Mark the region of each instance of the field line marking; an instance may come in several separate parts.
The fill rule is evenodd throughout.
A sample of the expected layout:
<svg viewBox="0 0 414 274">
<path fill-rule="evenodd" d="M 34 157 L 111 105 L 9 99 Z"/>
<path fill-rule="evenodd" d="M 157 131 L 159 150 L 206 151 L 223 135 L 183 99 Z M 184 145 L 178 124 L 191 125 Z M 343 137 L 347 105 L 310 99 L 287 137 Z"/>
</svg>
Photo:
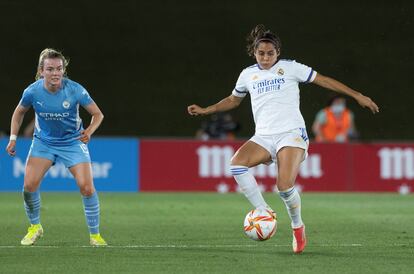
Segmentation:
<svg viewBox="0 0 414 274">
<path fill-rule="evenodd" d="M 11 245 L 7 245 L 1 246 L 0 244 L 0 249 L 27 248 L 42 248 L 46 249 L 73 248 L 96 248 L 129 249 L 152 249 L 150 248 L 159 249 L 180 249 L 203 248 L 260 248 L 264 245 L 256 244 L 234 245 L 228 244 L 230 245 L 192 245 L 170 244 L 164 245 L 110 245 L 103 247 L 96 247 L 88 245 L 69 246 L 65 245 L 60 246 L 54 245 L 37 245 L 31 246 Z M 400 247 L 406 246 L 407 247 L 412 245 L 408 244 L 400 244 L 398 243 L 374 246 L 368 245 L 364 245 L 360 243 L 346 243 L 342 244 L 318 244 L 308 245 L 308 247 L 332 247 L 330 248 L 339 247 L 389 247 L 393 246 Z M 265 245 L 265 247 L 290 247 L 291 245 L 274 244 L 272 245 Z"/>
<path fill-rule="evenodd" d="M 254 244 L 236 245 L 182 245 L 178 244 L 176 245 L 172 244 L 170 245 L 109 245 L 102 248 L 118 248 L 122 249 L 123 248 L 128 249 L 141 248 L 145 249 L 146 248 L 153 248 L 179 249 L 202 248 L 260 248 L 264 245 Z M 38 245 L 31 246 L 11 245 L 8 246 L 0 246 L 0 249 L 15 248 L 97 248 L 89 245 L 81 246 L 60 246 L 50 245 L 46 246 Z M 361 244 L 342 244 L 336 245 L 322 244 L 320 245 L 309 245 L 307 246 L 322 247 L 358 247 L 363 245 Z M 289 247 L 292 245 L 285 244 L 287 245 L 275 244 L 273 245 L 266 245 L 266 247 Z"/>
</svg>

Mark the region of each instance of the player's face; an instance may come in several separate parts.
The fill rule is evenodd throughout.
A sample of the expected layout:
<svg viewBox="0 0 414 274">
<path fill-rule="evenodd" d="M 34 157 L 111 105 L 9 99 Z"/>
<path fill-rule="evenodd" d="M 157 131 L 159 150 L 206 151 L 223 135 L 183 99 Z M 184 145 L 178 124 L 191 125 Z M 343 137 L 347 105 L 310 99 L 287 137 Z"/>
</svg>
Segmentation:
<svg viewBox="0 0 414 274">
<path fill-rule="evenodd" d="M 59 58 L 46 58 L 44 61 L 43 68 L 41 68 L 41 76 L 43 76 L 45 82 L 45 86 L 48 90 L 53 91 L 55 91 L 59 89 L 61 85 L 64 72 L 63 60 Z"/>
<path fill-rule="evenodd" d="M 273 44 L 269 42 L 260 42 L 256 49 L 255 54 L 256 60 L 259 65 L 262 69 L 270 69 L 276 62 L 279 55 L 279 54 Z"/>
</svg>

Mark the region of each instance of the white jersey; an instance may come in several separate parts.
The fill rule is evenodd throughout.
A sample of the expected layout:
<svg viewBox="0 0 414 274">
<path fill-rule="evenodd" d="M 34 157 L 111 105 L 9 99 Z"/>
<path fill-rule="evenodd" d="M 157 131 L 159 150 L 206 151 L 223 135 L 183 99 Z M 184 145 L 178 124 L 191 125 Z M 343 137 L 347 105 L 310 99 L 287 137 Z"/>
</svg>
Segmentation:
<svg viewBox="0 0 414 274">
<path fill-rule="evenodd" d="M 236 97 L 245 97 L 249 92 L 251 99 L 252 110 L 256 127 L 256 134 L 261 135 L 270 135 L 277 134 L 298 128 L 305 128 L 305 123 L 299 108 L 300 100 L 298 83 L 310 83 L 316 78 L 316 73 L 312 68 L 294 61 L 281 59 L 273 66 L 268 70 L 261 69 L 258 64 L 248 67 L 242 71 L 237 81 L 236 86 L 232 93 Z"/>
</svg>

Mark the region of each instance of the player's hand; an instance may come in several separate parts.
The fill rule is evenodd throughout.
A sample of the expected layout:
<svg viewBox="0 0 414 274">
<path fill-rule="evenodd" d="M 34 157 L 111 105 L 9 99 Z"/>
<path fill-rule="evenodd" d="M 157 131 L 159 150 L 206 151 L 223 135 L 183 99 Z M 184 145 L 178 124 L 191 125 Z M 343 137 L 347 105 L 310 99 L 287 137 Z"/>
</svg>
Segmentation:
<svg viewBox="0 0 414 274">
<path fill-rule="evenodd" d="M 360 105 L 365 108 L 366 107 L 368 107 L 374 114 L 379 112 L 379 108 L 376 103 L 371 100 L 372 99 L 368 97 L 361 94 L 355 98 Z"/>
<path fill-rule="evenodd" d="M 78 139 L 82 142 L 86 144 L 90 141 L 91 137 L 91 133 L 90 135 L 89 132 L 87 130 L 83 130 L 82 132 L 81 130 L 81 135 Z"/>
<path fill-rule="evenodd" d="M 10 140 L 6 148 L 7 153 L 11 156 L 14 157 L 16 153 L 15 149 L 16 143 L 16 141 L 14 140 Z"/>
<path fill-rule="evenodd" d="M 189 106 L 188 107 L 187 109 L 189 114 L 195 116 L 202 115 L 206 115 L 207 113 L 206 114 L 206 109 L 194 104 Z"/>
</svg>

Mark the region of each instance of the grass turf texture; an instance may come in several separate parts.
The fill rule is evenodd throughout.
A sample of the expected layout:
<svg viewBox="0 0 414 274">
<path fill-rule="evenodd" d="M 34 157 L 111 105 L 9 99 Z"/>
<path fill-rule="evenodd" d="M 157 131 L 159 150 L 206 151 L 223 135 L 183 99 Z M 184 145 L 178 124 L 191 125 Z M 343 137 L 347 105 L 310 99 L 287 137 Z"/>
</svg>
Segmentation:
<svg viewBox="0 0 414 274">
<path fill-rule="evenodd" d="M 314 194 L 306 193 L 302 195 L 303 217 L 307 227 L 308 245 L 303 254 L 294 255 L 291 249 L 292 236 L 288 217 L 280 198 L 273 193 L 264 196 L 278 214 L 278 230 L 273 238 L 265 242 L 255 242 L 247 238 L 242 231 L 242 221 L 250 208 L 246 199 L 241 194 L 167 193 L 151 193 L 129 194 L 100 193 L 101 207 L 101 233 L 111 246 L 100 248 L 90 248 L 80 195 L 75 193 L 42 193 L 41 219 L 45 234 L 34 247 L 21 247 L 20 242 L 28 226 L 22 203 L 21 195 L 17 193 L 0 193 L 0 273 L 294 273 L 413 273 L 414 265 L 414 197 L 391 194 Z"/>
</svg>

